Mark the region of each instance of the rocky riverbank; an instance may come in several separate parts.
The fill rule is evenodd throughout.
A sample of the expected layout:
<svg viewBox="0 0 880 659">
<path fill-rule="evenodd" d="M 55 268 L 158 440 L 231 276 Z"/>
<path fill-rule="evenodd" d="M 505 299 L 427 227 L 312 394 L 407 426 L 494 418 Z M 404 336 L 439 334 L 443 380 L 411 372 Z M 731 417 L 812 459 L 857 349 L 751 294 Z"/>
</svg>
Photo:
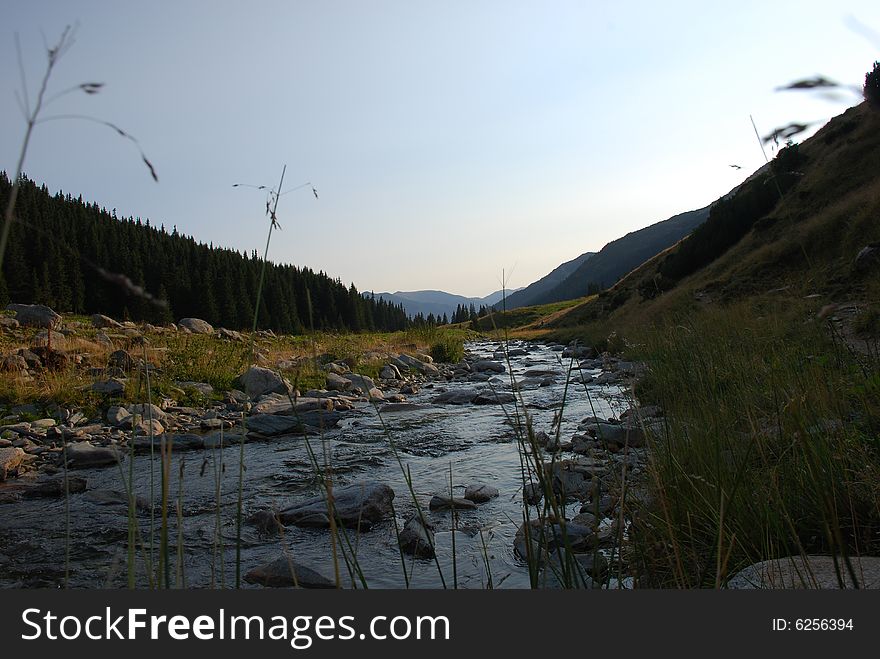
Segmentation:
<svg viewBox="0 0 880 659">
<path fill-rule="evenodd" d="M 143 472 L 167 445 L 181 465 L 180 497 L 203 486 L 183 480 L 183 458 L 216 468 L 218 450 L 244 444 L 248 478 L 263 484 L 246 493 L 247 544 L 259 547 L 246 569 L 248 581 L 269 586 L 308 580 L 277 575 L 288 565 L 332 575 L 326 564 L 280 561 L 267 553 L 285 527 L 325 533 L 319 540 L 326 545 L 330 523 L 325 489 L 315 483 L 315 465 L 298 463 L 295 490 L 304 493 L 283 507 L 273 503 L 278 491 L 266 492 L 265 480 L 287 481 L 288 468 L 270 454 L 301 448 L 289 442 L 308 437 L 333 449 L 335 522 L 369 536 L 381 535 L 381 553 L 405 552 L 422 560 L 449 563 L 448 537 L 457 529 L 475 546 L 503 524 L 504 569 L 522 569 L 535 560 L 552 568 L 554 550 L 563 545 L 575 558 L 585 577 L 598 583 L 608 575 L 606 554 L 619 563 L 629 512 L 621 503 L 645 469 L 644 429 L 660 412 L 655 409 L 627 410 L 625 389 L 640 367 L 583 347 L 518 343 L 508 345 L 474 344 L 460 363 L 442 364 L 419 352 L 382 355 L 377 377 L 355 372 L 338 359 L 322 363 L 326 386 L 300 391 L 276 368 L 254 365 L 240 372 L 235 388 L 216 392 L 208 382 L 176 381 L 177 389 L 201 392 L 201 405 L 168 397 L 135 403 L 123 398 L 126 386 L 141 374 L 161 375 L 161 367 L 138 356 L 127 333 L 99 366 L 90 355 L 64 353 L 57 340 L 47 354 L 66 354 L 67 368 L 87 368 L 93 374 L 102 405 L 93 410 L 34 403 L 7 408 L 0 422 L 0 509 L 7 518 L 17 507 L 33 511 L 31 500 L 75 501 L 75 518 L 96 507 L 116 506 L 123 514 L 130 499 L 123 484 L 108 486 L 131 468 L 136 472 L 136 509 L 155 514 L 157 503 L 144 486 Z M 37 585 L 46 576 L 22 568 L 20 555 L 0 524 L 0 562 L 20 578 L 5 585 Z M 430 465 L 457 454 L 462 496 L 443 486 Z M 41 378 L 53 369 L 37 352 L 18 354 L 29 367 L 23 377 Z M 615 413 L 581 416 L 590 392 L 613 403 Z M 417 474 L 414 487 L 392 473 L 400 456 Z M 206 329 L 191 319 L 161 333 Z M 478 434 L 484 432 L 504 436 L 495 452 Z M 229 529 L 230 519 L 223 513 L 211 545 Z M 211 505 L 202 491 L 195 514 L 202 515 Z M 527 457 L 526 477 L 516 466 L 521 449 Z M 227 450 L 219 470 L 234 470 Z M 136 329 L 147 342 L 155 328 L 141 327 Z M 524 506 L 531 522 L 509 525 L 509 519 L 523 519 Z M 565 409 L 560 397 L 567 384 L 571 390 Z M 444 435 L 455 422 L 463 423 L 452 437 Z M 217 342 L 239 340 L 217 331 Z M 561 504 L 568 521 L 553 519 Z M 20 543 L 27 533 L 16 527 L 12 533 Z M 427 443 L 418 436 L 429 428 L 433 436 Z M 107 326 L 109 319 L 95 318 L 93 324 Z M 485 459 L 500 464 L 480 468 Z"/>
</svg>

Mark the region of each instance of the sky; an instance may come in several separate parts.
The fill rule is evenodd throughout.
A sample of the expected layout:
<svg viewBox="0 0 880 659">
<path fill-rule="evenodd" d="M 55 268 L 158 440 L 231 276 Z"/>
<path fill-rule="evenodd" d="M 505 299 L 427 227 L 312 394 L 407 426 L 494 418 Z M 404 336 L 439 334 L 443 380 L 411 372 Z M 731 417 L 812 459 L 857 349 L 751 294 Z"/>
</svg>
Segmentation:
<svg viewBox="0 0 880 659">
<path fill-rule="evenodd" d="M 22 71 L 31 104 L 46 67 L 46 44 L 53 45 L 66 25 L 75 25 L 75 43 L 53 70 L 48 96 L 86 82 L 105 83 L 99 94 L 64 93 L 43 109 L 42 117 L 77 114 L 112 122 L 136 137 L 160 178 L 154 183 L 134 146 L 100 124 L 82 120 L 49 120 L 36 126 L 25 158 L 24 173 L 53 192 L 60 190 L 217 245 L 262 253 L 266 242 L 265 192 L 232 184 L 277 185 L 283 166 L 287 168 L 277 216 L 283 230 L 273 234 L 268 258 L 324 271 L 363 291 L 438 289 L 479 297 L 501 288 L 525 287 L 561 263 L 647 225 L 710 204 L 765 162 L 749 116 L 762 134 L 792 122 L 820 124 L 862 99 L 850 92 L 833 101 L 811 92 L 773 91 L 782 84 L 818 75 L 858 88 L 880 53 L 880 3 L 869 1 L 652 2 L 403 0 L 169 1 L 3 1 L 0 54 L 0 168 L 14 173 L 26 126 L 16 100 L 24 85 L 16 62 L 16 33 L 21 45 Z"/>
</svg>

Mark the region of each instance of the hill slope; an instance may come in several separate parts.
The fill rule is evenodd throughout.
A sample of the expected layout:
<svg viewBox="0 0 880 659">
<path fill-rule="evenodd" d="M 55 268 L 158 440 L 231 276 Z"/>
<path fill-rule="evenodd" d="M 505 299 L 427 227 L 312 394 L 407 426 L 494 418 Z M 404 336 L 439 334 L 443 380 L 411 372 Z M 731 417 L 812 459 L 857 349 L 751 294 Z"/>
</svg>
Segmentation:
<svg viewBox="0 0 880 659">
<path fill-rule="evenodd" d="M 714 205 L 706 222 L 686 239 L 644 263 L 606 291 L 554 321 L 553 326 L 574 331 L 599 322 L 606 328 L 623 328 L 678 317 L 711 305 L 747 299 L 760 300 L 805 299 L 818 308 L 827 304 L 857 303 L 860 309 L 870 311 L 880 295 L 879 250 L 856 264 L 857 255 L 880 240 L 880 116 L 864 103 L 835 118 L 802 145 L 782 150 L 770 167 L 755 174 L 733 194 Z"/>
<path fill-rule="evenodd" d="M 138 218 L 119 218 L 94 204 L 59 193 L 51 196 L 46 188 L 22 178 L 16 210 L 17 220 L 12 227 L 0 277 L 0 303 L 45 303 L 60 312 L 95 313 L 159 324 L 189 316 L 201 317 L 212 324 L 234 329 L 248 329 L 253 321 L 254 303 L 263 261 L 257 256 L 195 242 L 193 238 L 156 228 Z M 257 327 L 294 334 L 308 328 L 345 330 L 400 329 L 408 325 L 404 310 L 385 301 L 363 298 L 353 285 L 348 287 L 324 273 L 270 262 L 267 266 Z M 5 173 L 0 172 L 0 208 L 6 205 L 12 186 Z"/>
<path fill-rule="evenodd" d="M 560 265 L 548 274 L 530 285 L 508 296 L 505 303 L 506 309 L 511 309 L 538 304 L 543 296 L 560 284 L 596 253 L 587 252 L 575 258 Z"/>
<path fill-rule="evenodd" d="M 605 288 L 613 284 L 627 273 L 655 255 L 674 244 L 704 222 L 709 215 L 710 206 L 704 208 L 680 214 L 637 231 L 632 232 L 606 245 L 594 256 L 584 262 L 559 284 L 533 300 L 532 304 L 541 304 L 586 296 L 591 292 L 591 288 Z"/>
</svg>

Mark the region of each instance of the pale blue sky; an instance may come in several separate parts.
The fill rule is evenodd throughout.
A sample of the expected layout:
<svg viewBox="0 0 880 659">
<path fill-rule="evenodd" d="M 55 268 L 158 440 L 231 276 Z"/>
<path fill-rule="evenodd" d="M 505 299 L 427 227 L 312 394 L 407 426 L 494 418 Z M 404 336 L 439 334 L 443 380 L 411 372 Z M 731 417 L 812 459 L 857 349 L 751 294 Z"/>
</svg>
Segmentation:
<svg viewBox="0 0 880 659">
<path fill-rule="evenodd" d="M 827 119 L 858 99 L 834 103 L 801 93 L 774 93 L 775 86 L 816 74 L 860 86 L 880 47 L 848 26 L 849 15 L 880 32 L 880 2 L 525 2 L 435 1 L 142 2 L 6 0 L 3 4 L 0 81 L 0 169 L 13 170 L 24 127 L 13 94 L 20 86 L 12 33 L 20 35 L 31 94 L 45 65 L 41 32 L 52 43 L 67 23 L 78 23 L 76 44 L 60 63 L 51 84 L 57 90 L 88 80 L 107 83 L 101 94 L 65 96 L 48 113 L 84 113 L 114 122 L 137 137 L 158 171 L 160 183 L 153 183 L 132 147 L 100 126 L 79 122 L 46 123 L 36 130 L 24 169 L 32 179 L 113 208 L 224 246 L 261 252 L 265 241 L 264 197 L 255 190 L 232 189 L 233 182 L 276 184 L 283 163 L 288 165 L 286 188 L 311 180 L 321 193 L 317 202 L 306 189 L 282 198 L 278 213 L 284 230 L 274 236 L 269 259 L 321 269 L 363 290 L 442 289 L 465 295 L 483 295 L 499 288 L 503 267 L 512 287 L 525 286 L 562 262 L 648 224 L 705 205 L 729 190 L 763 162 L 749 119 L 751 112 L 763 133 L 789 122 Z"/>
</svg>

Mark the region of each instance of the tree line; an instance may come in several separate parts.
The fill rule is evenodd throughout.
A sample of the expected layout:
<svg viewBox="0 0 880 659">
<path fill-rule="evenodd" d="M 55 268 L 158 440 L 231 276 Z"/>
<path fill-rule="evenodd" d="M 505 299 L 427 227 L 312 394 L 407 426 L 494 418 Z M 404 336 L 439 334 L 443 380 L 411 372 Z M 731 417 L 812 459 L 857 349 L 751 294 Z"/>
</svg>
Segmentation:
<svg viewBox="0 0 880 659">
<path fill-rule="evenodd" d="M 262 259 L 257 255 L 197 242 L 194 238 L 151 225 L 148 219 L 117 217 L 116 212 L 61 192 L 51 195 L 45 185 L 39 186 L 22 175 L 14 222 L 0 274 L 0 303 L 42 303 L 58 311 L 85 314 L 100 313 L 117 318 L 161 324 L 192 316 L 229 329 L 251 328 Z M 353 283 L 350 287 L 320 271 L 267 262 L 257 327 L 294 335 L 310 329 L 348 331 L 396 331 L 412 324 L 402 306 L 359 293 Z M 12 186 L 6 172 L 0 172 L 0 209 L 7 205 Z"/>
</svg>

